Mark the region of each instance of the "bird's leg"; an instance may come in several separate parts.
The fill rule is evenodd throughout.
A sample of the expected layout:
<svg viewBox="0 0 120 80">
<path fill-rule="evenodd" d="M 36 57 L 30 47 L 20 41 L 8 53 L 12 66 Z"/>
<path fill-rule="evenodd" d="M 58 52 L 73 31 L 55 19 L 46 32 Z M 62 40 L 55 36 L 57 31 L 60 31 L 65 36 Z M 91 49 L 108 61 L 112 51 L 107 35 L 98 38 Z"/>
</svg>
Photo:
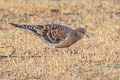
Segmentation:
<svg viewBox="0 0 120 80">
<path fill-rule="evenodd" d="M 52 50 L 52 52 L 59 52 L 59 50 L 53 46 L 50 46 Z"/>
</svg>

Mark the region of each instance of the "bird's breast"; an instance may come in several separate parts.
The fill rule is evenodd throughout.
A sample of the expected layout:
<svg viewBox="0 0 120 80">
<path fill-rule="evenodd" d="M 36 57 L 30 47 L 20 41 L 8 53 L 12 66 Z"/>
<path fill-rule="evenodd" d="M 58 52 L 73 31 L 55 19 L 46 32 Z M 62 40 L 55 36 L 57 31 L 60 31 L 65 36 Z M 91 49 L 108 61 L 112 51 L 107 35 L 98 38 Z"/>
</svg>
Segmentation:
<svg viewBox="0 0 120 80">
<path fill-rule="evenodd" d="M 73 34 L 69 34 L 71 35 L 68 35 L 67 39 L 66 39 L 55 46 L 57 48 L 61 48 L 68 47 L 75 43 L 75 42 L 79 40 L 77 36 L 76 38 Z"/>
</svg>

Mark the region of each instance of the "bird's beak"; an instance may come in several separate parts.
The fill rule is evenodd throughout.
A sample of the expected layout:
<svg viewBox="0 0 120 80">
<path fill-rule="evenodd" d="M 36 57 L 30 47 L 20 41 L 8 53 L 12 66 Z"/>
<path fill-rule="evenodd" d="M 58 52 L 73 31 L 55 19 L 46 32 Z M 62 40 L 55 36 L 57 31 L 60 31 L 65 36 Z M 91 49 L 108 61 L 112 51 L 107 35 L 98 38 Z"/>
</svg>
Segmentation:
<svg viewBox="0 0 120 80">
<path fill-rule="evenodd" d="M 88 34 L 86 32 L 85 37 L 88 37 L 89 38 Z"/>
</svg>

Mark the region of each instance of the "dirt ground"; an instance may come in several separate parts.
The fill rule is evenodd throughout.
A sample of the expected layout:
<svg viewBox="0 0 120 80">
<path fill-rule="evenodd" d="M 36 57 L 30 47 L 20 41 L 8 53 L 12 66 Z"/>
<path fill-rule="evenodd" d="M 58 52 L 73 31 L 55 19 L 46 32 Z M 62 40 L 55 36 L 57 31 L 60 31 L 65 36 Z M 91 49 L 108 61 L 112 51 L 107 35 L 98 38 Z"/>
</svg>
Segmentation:
<svg viewBox="0 0 120 80">
<path fill-rule="evenodd" d="M 120 0 L 0 0 L 0 80 L 120 80 Z M 41 41 L 39 37 L 26 31 L 22 29 L 15 28 L 8 24 L 8 23 L 12 22 L 22 24 L 46 24 L 51 23 L 60 24 L 68 26 L 73 29 L 80 27 L 80 26 L 86 28 L 87 31 L 90 38 L 84 38 L 80 40 L 68 48 L 58 49 L 58 51 L 51 48 L 47 45 Z"/>
</svg>

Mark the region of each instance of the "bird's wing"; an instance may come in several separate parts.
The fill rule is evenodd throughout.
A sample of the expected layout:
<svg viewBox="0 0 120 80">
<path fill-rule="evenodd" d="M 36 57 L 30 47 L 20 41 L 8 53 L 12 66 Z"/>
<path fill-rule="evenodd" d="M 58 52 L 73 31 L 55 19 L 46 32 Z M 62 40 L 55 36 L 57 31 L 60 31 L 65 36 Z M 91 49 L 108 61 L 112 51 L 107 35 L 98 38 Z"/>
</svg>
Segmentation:
<svg viewBox="0 0 120 80">
<path fill-rule="evenodd" d="M 40 30 L 42 39 L 48 42 L 53 44 L 60 43 L 60 42 L 65 40 L 67 36 L 68 32 L 68 29 L 70 29 L 62 25 L 54 24 L 46 24 L 48 25 L 44 25 L 43 29 Z"/>
<path fill-rule="evenodd" d="M 62 42 L 60 41 L 64 41 L 67 37 L 67 35 L 71 29 L 67 27 L 62 25 L 54 24 L 40 25 L 22 25 L 13 23 L 9 23 L 12 25 L 16 27 L 23 28 L 27 30 L 40 36 L 42 40 L 43 40 L 48 43 L 56 44 Z"/>
</svg>

